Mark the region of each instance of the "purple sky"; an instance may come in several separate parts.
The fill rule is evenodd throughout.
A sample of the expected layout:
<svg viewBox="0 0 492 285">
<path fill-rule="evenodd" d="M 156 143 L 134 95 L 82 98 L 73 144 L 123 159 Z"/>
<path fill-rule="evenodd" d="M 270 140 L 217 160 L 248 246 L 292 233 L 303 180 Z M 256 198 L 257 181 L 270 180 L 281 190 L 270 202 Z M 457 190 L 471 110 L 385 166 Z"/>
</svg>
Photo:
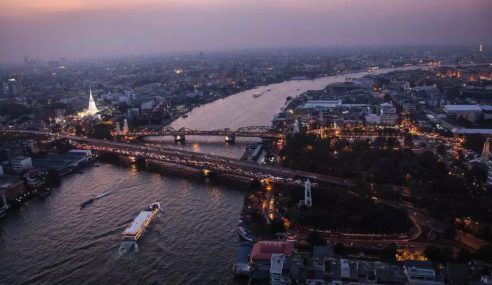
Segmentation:
<svg viewBox="0 0 492 285">
<path fill-rule="evenodd" d="M 20 61 L 26 56 L 31 58 L 54 59 L 61 57 L 89 57 L 183 51 L 212 50 L 288 46 L 310 46 L 386 44 L 469 44 L 478 45 L 482 41 L 486 43 L 492 42 L 492 0 L 159 0 L 0 0 L 0 62 Z"/>
</svg>

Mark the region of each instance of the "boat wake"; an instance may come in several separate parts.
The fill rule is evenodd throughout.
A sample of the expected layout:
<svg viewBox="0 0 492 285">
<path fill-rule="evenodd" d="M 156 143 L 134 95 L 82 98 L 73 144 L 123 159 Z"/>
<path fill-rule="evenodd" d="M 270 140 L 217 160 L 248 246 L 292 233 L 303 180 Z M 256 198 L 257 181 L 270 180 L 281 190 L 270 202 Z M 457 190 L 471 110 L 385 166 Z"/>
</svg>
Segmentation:
<svg viewBox="0 0 492 285">
<path fill-rule="evenodd" d="M 117 253 L 116 258 L 119 258 L 125 255 L 130 254 L 135 254 L 139 251 L 137 242 L 133 241 L 122 241 L 119 248 Z"/>
<path fill-rule="evenodd" d="M 121 188 L 120 187 L 129 181 L 126 180 L 116 185 L 111 187 L 106 191 L 86 201 L 81 204 L 81 209 L 86 207 L 93 203 L 94 201 L 114 193 L 120 190 L 133 188 L 134 187 L 141 186 L 146 184 L 150 184 L 147 182 L 131 185 Z"/>
</svg>

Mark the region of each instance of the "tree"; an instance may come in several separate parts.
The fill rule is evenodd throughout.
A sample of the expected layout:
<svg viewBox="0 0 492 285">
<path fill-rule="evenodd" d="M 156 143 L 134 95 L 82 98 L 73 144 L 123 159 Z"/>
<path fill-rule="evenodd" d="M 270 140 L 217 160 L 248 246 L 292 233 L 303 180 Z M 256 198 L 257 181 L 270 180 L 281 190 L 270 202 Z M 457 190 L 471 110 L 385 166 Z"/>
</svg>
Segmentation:
<svg viewBox="0 0 492 285">
<path fill-rule="evenodd" d="M 389 245 L 383 249 L 382 254 L 382 256 L 386 259 L 390 260 L 394 260 L 396 255 L 396 252 L 397 248 L 395 244 L 391 244 Z"/>
<path fill-rule="evenodd" d="M 342 256 L 347 254 L 348 252 L 348 248 L 343 245 L 343 243 L 336 243 L 334 247 L 334 252 L 338 255 Z"/>
<path fill-rule="evenodd" d="M 478 259 L 489 263 L 492 263 L 492 246 L 490 245 L 486 245 L 481 247 L 480 247 L 475 256 L 477 260 Z"/>
<path fill-rule="evenodd" d="M 326 241 L 322 235 L 322 234 L 316 231 L 313 231 L 309 233 L 306 240 L 311 246 L 320 245 L 326 245 Z"/>
<path fill-rule="evenodd" d="M 446 239 L 450 240 L 454 240 L 456 233 L 456 232 L 454 228 L 455 227 L 449 227 L 445 229 L 443 233 L 443 237 Z"/>
<path fill-rule="evenodd" d="M 450 248 L 446 248 L 442 249 L 436 246 L 429 246 L 424 250 L 424 254 L 429 258 L 429 260 L 436 262 L 445 263 L 453 260 L 452 252 Z"/>
<path fill-rule="evenodd" d="M 472 259 L 472 255 L 469 251 L 465 249 L 461 249 L 458 253 L 457 256 L 456 261 L 460 263 L 467 263 Z"/>
<path fill-rule="evenodd" d="M 436 154 L 437 152 L 438 154 L 443 156 L 444 154 L 445 156 L 446 149 L 444 145 L 443 144 L 439 144 L 441 145 L 437 146 L 436 150 Z"/>
<path fill-rule="evenodd" d="M 108 139 L 108 140 L 112 139 L 111 130 L 112 127 L 108 125 L 102 124 L 96 124 L 91 132 L 91 136 L 95 138 L 102 139 Z"/>
<path fill-rule="evenodd" d="M 285 227 L 283 222 L 280 218 L 276 218 L 271 222 L 270 227 L 272 234 L 281 233 L 285 232 Z"/>
<path fill-rule="evenodd" d="M 81 136 L 85 134 L 83 129 L 81 125 L 76 125 L 75 128 L 75 132 L 76 136 Z"/>
</svg>

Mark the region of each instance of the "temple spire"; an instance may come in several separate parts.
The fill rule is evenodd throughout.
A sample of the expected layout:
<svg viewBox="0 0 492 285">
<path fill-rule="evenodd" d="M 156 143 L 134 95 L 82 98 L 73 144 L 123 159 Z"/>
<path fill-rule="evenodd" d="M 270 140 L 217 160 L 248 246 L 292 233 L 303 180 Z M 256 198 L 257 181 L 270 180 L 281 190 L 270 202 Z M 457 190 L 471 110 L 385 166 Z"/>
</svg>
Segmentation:
<svg viewBox="0 0 492 285">
<path fill-rule="evenodd" d="M 87 114 L 92 115 L 94 115 L 99 112 L 95 103 L 92 93 L 91 88 L 90 89 L 90 94 L 88 107 L 87 112 Z"/>
</svg>

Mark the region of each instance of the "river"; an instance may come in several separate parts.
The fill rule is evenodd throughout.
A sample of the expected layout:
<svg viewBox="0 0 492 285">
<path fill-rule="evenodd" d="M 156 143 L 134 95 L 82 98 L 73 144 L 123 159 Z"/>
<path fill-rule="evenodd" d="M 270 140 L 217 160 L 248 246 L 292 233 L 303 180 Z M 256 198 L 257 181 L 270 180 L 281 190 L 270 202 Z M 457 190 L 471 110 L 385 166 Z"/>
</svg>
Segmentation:
<svg viewBox="0 0 492 285">
<path fill-rule="evenodd" d="M 169 125 L 175 129 L 185 127 L 193 129 L 205 130 L 229 128 L 233 130 L 241 127 L 254 126 L 269 126 L 275 114 L 279 112 L 286 104 L 288 97 L 294 98 L 307 91 L 312 90 L 322 90 L 328 85 L 333 83 L 344 82 L 346 78 L 359 78 L 371 74 L 379 74 L 391 71 L 416 69 L 424 67 L 409 66 L 411 67 L 391 68 L 381 69 L 375 72 L 357 72 L 340 75 L 323 77 L 312 80 L 293 80 L 280 83 L 272 84 L 241 92 L 199 107 L 190 111 L 187 118 L 179 118 Z M 254 98 L 253 94 L 258 92 L 263 94 L 259 97 Z"/>
<path fill-rule="evenodd" d="M 244 91 L 196 108 L 190 111 L 187 118 L 179 118 L 169 125 L 175 129 L 179 129 L 185 127 L 200 130 L 208 130 L 228 128 L 234 130 L 241 127 L 254 126 L 269 126 L 275 114 L 280 112 L 288 102 L 288 97 L 294 98 L 309 90 L 321 90 L 330 84 L 344 82 L 346 78 L 360 78 L 370 74 L 374 75 L 399 70 L 411 70 L 425 67 L 410 66 L 405 67 L 381 69 L 375 72 L 361 72 L 349 73 L 341 75 L 322 77 L 312 80 L 292 80 L 260 87 Z M 186 136 L 186 144 L 175 144 L 171 137 L 155 137 L 150 140 L 157 142 L 171 148 L 176 148 L 190 151 L 203 152 L 235 158 L 240 158 L 244 151 L 245 146 L 254 139 L 236 138 L 236 144 L 232 145 L 225 143 L 222 137 L 208 137 Z M 253 98 L 254 93 L 262 93 L 260 97 Z"/>
<path fill-rule="evenodd" d="M 32 199 L 18 210 L 10 211 L 7 217 L 0 221 L 0 279 L 2 284 L 170 284 L 237 284 L 230 270 L 238 243 L 235 231 L 245 193 L 231 187 L 220 187 L 194 181 L 138 171 L 101 162 L 101 166 L 84 168 L 83 174 L 72 174 L 63 178 L 61 186 L 46 197 Z M 310 80 L 292 81 L 261 87 L 256 90 L 244 91 L 221 100 L 194 109 L 186 119 L 181 118 L 171 124 L 174 128 L 187 127 L 201 129 L 237 128 L 242 126 L 269 125 L 272 118 L 284 105 L 288 96 L 295 97 L 308 90 L 321 89 L 331 83 L 342 81 L 347 77 L 360 77 L 368 74 L 363 72 Z M 118 252 L 122 231 L 139 211 L 154 201 L 160 201 L 164 209 L 139 242 L 139 251 L 121 256 Z M 225 144 L 222 138 L 189 137 L 185 145 L 176 145 L 168 139 L 163 143 L 169 146 L 236 157 L 240 156 L 248 140 L 240 141 L 234 145 Z M 115 189 L 114 193 L 97 200 L 91 205 L 81 210 L 80 203 L 105 192 L 111 188 Z M 252 94 L 259 91 L 264 94 L 254 99 Z"/>
<path fill-rule="evenodd" d="M 8 217 L 0 221 L 0 279 L 2 284 L 72 284 L 76 283 L 95 284 L 235 284 L 230 270 L 237 246 L 238 237 L 235 232 L 245 192 L 161 175 L 102 163 L 99 167 L 86 167 L 83 174 L 73 174 L 63 179 L 62 185 L 45 198 L 34 199 L 23 205 L 19 211 L 9 213 Z M 119 255 L 121 233 L 138 212 L 154 201 L 160 201 L 163 211 L 140 240 L 138 252 Z M 81 210 L 79 204 L 106 191 L 113 186 L 115 192 L 98 200 Z"/>
</svg>

